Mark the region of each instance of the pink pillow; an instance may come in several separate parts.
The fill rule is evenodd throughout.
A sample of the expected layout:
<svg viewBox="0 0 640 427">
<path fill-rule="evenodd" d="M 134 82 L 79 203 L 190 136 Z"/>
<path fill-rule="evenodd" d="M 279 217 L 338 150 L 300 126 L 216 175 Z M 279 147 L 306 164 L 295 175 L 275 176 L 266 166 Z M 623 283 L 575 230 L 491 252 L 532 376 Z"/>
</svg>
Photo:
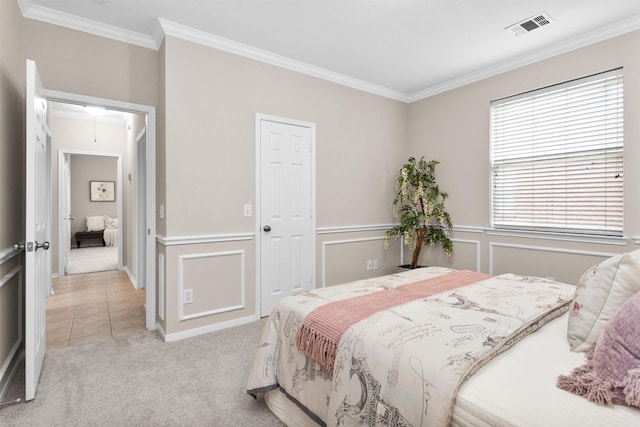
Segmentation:
<svg viewBox="0 0 640 427">
<path fill-rule="evenodd" d="M 595 345 L 590 348 L 586 354 L 587 364 L 577 368 L 568 376 L 559 376 L 557 383 L 558 387 L 562 389 L 584 397 L 596 403 L 605 405 L 618 404 L 640 407 L 640 291 L 627 300 L 616 312 L 606 325 Z"/>
</svg>

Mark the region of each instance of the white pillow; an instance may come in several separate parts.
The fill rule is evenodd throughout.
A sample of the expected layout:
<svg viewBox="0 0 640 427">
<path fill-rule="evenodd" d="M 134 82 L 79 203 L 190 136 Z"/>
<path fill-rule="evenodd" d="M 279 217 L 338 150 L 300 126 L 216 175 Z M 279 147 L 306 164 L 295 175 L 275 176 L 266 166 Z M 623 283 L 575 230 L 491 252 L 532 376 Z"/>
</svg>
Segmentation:
<svg viewBox="0 0 640 427">
<path fill-rule="evenodd" d="M 104 216 L 89 216 L 86 221 L 87 227 L 87 231 L 103 231 L 105 228 L 105 223 Z"/>
<path fill-rule="evenodd" d="M 105 215 L 104 218 L 105 229 L 117 229 L 118 227 L 118 219 L 116 218 L 110 218 L 109 216 Z"/>
<path fill-rule="evenodd" d="M 619 307 L 629 298 L 640 291 L 640 265 L 628 254 L 622 254 L 610 258 L 591 268 L 584 273 L 577 285 L 575 295 L 571 305 L 568 323 L 567 336 L 572 351 L 580 352 L 588 350 L 591 345 L 595 343 L 606 324 L 611 318 Z"/>
</svg>

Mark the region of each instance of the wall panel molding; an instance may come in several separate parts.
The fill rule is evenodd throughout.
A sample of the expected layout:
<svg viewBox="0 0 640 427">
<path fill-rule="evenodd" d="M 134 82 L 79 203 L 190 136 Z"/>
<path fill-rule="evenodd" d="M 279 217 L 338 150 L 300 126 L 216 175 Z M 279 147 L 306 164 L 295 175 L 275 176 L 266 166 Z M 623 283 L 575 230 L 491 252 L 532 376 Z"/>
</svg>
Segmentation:
<svg viewBox="0 0 640 427">
<path fill-rule="evenodd" d="M 476 246 L 476 266 L 475 271 L 480 272 L 481 270 L 481 248 L 480 241 L 478 240 L 463 239 L 451 238 L 452 241 L 455 245 L 455 243 L 466 244 L 472 244 Z"/>
<path fill-rule="evenodd" d="M 391 228 L 397 224 L 376 224 L 372 225 L 364 225 L 346 226 L 324 227 L 318 227 L 315 232 L 320 235 L 326 234 L 347 233 L 361 232 L 376 231 L 385 231 Z"/>
<path fill-rule="evenodd" d="M 384 241 L 385 237 L 381 236 L 382 237 L 376 237 L 353 239 L 347 239 L 341 240 L 327 241 L 322 243 L 322 250 L 321 269 L 322 279 L 321 283 L 323 288 L 326 287 L 326 251 L 328 246 L 357 243 L 367 242 L 380 240 Z"/>
<path fill-rule="evenodd" d="M 16 358 L 16 356 L 21 349 L 23 340 L 23 285 L 23 270 L 21 265 L 15 267 L 0 279 L 0 290 L 9 283 L 13 283 L 17 282 L 18 298 L 17 304 L 18 314 L 16 335 L 17 339 L 12 345 L 4 360 L 0 360 L 0 379 L 7 378 L 4 389 L 0 391 L 0 401 L 2 401 L 12 383 L 12 379 L 16 374 L 19 363 L 14 364 L 13 372 L 8 373 L 11 364 Z M 15 282 L 11 279 L 17 279 Z M 0 321 L 5 320 L 0 318 Z"/>
<path fill-rule="evenodd" d="M 165 256 L 163 253 L 159 253 L 158 256 L 158 315 L 161 320 L 165 321 Z"/>
<path fill-rule="evenodd" d="M 582 250 L 540 246 L 504 243 L 493 242 L 489 242 L 489 274 L 493 276 L 494 266 L 494 248 L 506 248 L 522 250 L 558 253 L 564 254 L 593 256 L 597 257 L 608 258 L 619 254 L 616 253 Z"/>
<path fill-rule="evenodd" d="M 3 249 L 0 253 L 0 265 L 10 260 L 21 253 L 23 249 L 18 250 L 14 250 L 13 247 Z"/>
<path fill-rule="evenodd" d="M 157 236 L 156 241 L 161 245 L 166 246 L 187 245 L 192 244 L 217 243 L 244 241 L 253 240 L 256 234 L 252 232 L 248 232 L 244 233 L 223 234 L 209 235 L 176 236 L 172 237 Z"/>
<path fill-rule="evenodd" d="M 243 309 L 246 307 L 245 294 L 246 294 L 245 269 L 245 250 L 233 250 L 235 251 L 212 252 L 184 255 L 178 256 L 178 284 L 177 289 L 178 317 L 178 321 L 183 321 Z M 240 283 L 240 301 L 236 304 L 188 314 L 185 314 L 183 299 L 183 294 L 185 289 L 189 289 L 190 285 L 185 283 L 185 275 L 189 260 L 224 257 L 236 257 L 240 257 L 240 267 L 238 272 L 238 276 Z M 196 297 L 194 295 L 194 302 Z"/>
</svg>

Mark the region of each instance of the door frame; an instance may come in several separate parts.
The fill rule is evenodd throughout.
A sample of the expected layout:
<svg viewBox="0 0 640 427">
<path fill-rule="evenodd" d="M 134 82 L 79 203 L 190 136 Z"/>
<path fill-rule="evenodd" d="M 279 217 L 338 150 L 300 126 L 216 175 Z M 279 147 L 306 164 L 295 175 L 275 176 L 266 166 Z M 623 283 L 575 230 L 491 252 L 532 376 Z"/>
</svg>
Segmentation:
<svg viewBox="0 0 640 427">
<path fill-rule="evenodd" d="M 63 214 L 71 195 L 66 191 L 60 191 L 61 185 L 70 186 L 70 181 L 66 182 L 67 177 L 64 170 L 65 166 L 65 158 L 69 158 L 76 155 L 104 157 L 116 158 L 117 162 L 116 205 L 117 216 L 122 224 L 123 214 L 122 199 L 123 181 L 122 155 L 118 153 L 99 152 L 69 149 L 59 149 L 58 154 L 58 248 L 62 248 L 63 238 L 68 240 L 71 236 L 64 236 L 66 229 L 60 225 L 65 221 Z M 61 250 L 58 249 L 58 274 L 67 273 L 64 264 L 64 260 L 60 255 Z M 122 270 L 123 266 L 123 250 L 122 245 L 118 245 L 118 270 Z M 123 242 L 123 226 L 118 226 L 118 242 Z M 71 181 L 71 176 L 69 175 Z"/>
<path fill-rule="evenodd" d="M 261 305 L 262 301 L 261 286 L 262 277 L 261 266 L 262 227 L 261 220 L 261 160 L 262 156 L 261 133 L 261 121 L 268 121 L 280 123 L 287 125 L 306 127 L 311 130 L 310 177 L 311 207 L 311 227 L 312 231 L 311 240 L 311 254 L 310 252 L 314 289 L 317 284 L 316 275 L 316 124 L 314 123 L 270 115 L 256 113 L 255 118 L 255 203 L 254 215 L 255 235 L 256 244 L 255 249 L 256 267 L 255 308 L 256 318 L 261 318 Z"/>
<path fill-rule="evenodd" d="M 58 154 L 58 182 L 57 186 L 58 194 L 58 212 L 57 217 L 58 221 L 58 243 L 57 247 L 58 253 L 58 265 L 57 272 L 58 276 L 67 274 L 68 268 L 68 261 L 71 243 L 70 236 L 70 220 L 68 219 L 70 212 L 70 155 L 63 155 L 60 151 Z M 49 289 L 48 296 L 53 294 L 52 289 Z"/>
<path fill-rule="evenodd" d="M 45 96 L 48 101 L 85 105 L 101 106 L 107 109 L 116 110 L 144 115 L 146 119 L 145 127 L 146 131 L 146 196 L 146 212 L 144 216 L 137 214 L 137 223 L 138 229 L 146 229 L 146 238 L 144 242 L 146 249 L 146 280 L 145 287 L 146 329 L 151 330 L 157 329 L 156 314 L 156 274 L 155 270 L 156 244 L 156 154 L 156 108 L 151 106 L 101 98 L 45 89 Z"/>
</svg>

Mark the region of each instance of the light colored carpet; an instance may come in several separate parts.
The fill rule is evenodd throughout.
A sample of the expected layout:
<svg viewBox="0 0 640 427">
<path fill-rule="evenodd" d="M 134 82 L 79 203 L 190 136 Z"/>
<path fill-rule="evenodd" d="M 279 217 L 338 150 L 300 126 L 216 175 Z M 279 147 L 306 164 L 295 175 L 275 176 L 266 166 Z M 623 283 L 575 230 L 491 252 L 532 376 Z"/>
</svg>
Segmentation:
<svg viewBox="0 0 640 427">
<path fill-rule="evenodd" d="M 113 270 L 118 269 L 118 249 L 116 246 L 108 247 L 110 246 L 100 247 L 72 248 L 70 252 L 68 274 L 77 274 Z"/>
<path fill-rule="evenodd" d="M 284 426 L 268 409 L 261 398 L 256 401 L 246 393 L 247 374 L 264 325 L 261 321 L 170 343 L 164 343 L 155 332 L 146 331 L 104 342 L 66 348 L 47 352 L 36 397 L 33 401 L 7 406 L 0 409 L 0 425 L 5 426 L 241 426 Z M 6 400 L 24 396 L 23 374 L 19 374 Z"/>
</svg>

